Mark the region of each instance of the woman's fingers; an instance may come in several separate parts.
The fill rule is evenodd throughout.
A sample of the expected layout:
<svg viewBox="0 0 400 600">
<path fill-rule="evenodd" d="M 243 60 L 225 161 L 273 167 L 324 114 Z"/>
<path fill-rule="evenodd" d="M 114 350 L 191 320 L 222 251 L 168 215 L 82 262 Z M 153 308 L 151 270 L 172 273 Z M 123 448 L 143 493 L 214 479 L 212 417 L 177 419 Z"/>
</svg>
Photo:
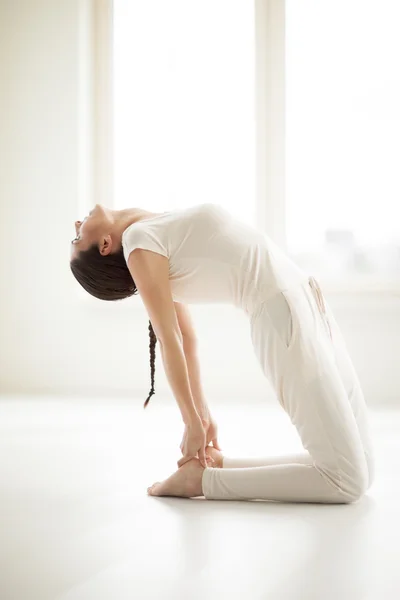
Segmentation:
<svg viewBox="0 0 400 600">
<path fill-rule="evenodd" d="M 204 448 L 203 451 L 199 450 L 199 458 L 200 462 L 205 469 L 208 465 L 207 464 L 207 459 L 211 461 L 209 462 L 213 462 L 215 461 L 211 457 L 207 457 Z M 177 463 L 177 464 L 179 468 L 194 457 L 191 455 L 187 454 L 182 457 Z"/>
<path fill-rule="evenodd" d="M 177 464 L 179 468 L 184 464 L 193 458 L 193 456 L 189 455 L 185 455 L 179 460 Z"/>
<path fill-rule="evenodd" d="M 201 448 L 198 453 L 200 462 L 204 468 L 207 468 L 207 462 L 205 452 L 205 448 Z"/>
<path fill-rule="evenodd" d="M 221 447 L 219 445 L 217 438 L 216 438 L 212 440 L 213 447 L 220 451 L 221 451 Z"/>
</svg>

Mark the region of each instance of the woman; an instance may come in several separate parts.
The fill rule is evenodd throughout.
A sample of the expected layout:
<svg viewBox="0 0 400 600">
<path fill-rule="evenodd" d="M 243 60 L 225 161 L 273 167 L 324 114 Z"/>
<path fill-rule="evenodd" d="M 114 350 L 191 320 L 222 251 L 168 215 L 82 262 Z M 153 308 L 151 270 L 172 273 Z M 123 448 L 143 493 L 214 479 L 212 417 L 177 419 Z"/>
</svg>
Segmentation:
<svg viewBox="0 0 400 600">
<path fill-rule="evenodd" d="M 373 478 L 373 460 L 366 405 L 360 385 L 338 326 L 316 280 L 297 267 L 264 233 L 239 221 L 217 204 L 205 203 L 185 209 L 154 213 L 137 208 L 116 211 L 97 205 L 83 222 L 76 222 L 76 237 L 72 242 L 70 269 L 79 282 L 91 295 L 104 300 L 116 300 L 140 293 L 150 318 L 151 391 L 145 406 L 154 392 L 154 374 L 155 344 L 158 339 L 167 377 L 180 409 L 185 426 L 178 469 L 169 479 L 148 488 L 149 495 L 203 496 L 207 499 L 257 499 L 300 502 L 347 503 L 357 501 L 370 486 Z M 190 376 L 185 358 L 186 352 L 195 347 L 195 335 L 185 303 L 221 302 L 234 304 L 248 315 L 253 346 L 263 372 L 273 386 L 279 402 L 297 429 L 305 450 L 302 454 L 276 458 L 238 459 L 223 457 L 218 446 L 217 428 L 201 392 L 197 364 Z"/>
</svg>

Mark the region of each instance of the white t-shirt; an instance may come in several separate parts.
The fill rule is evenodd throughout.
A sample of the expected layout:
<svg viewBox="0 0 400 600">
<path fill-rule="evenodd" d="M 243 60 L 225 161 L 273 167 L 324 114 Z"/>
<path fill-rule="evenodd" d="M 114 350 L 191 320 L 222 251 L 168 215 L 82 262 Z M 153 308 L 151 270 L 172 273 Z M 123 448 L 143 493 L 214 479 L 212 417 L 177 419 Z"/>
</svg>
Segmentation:
<svg viewBox="0 0 400 600">
<path fill-rule="evenodd" d="M 260 304 L 278 291 L 287 289 L 307 279 L 308 275 L 295 264 L 265 233 L 238 220 L 229 211 L 215 203 L 203 203 L 187 208 L 169 211 L 157 216 L 134 223 L 123 232 L 122 245 L 125 258 L 128 263 L 129 254 L 136 248 L 147 249 L 167 257 L 169 261 L 169 275 L 172 295 L 174 301 L 185 303 L 229 303 L 251 314 Z"/>
</svg>

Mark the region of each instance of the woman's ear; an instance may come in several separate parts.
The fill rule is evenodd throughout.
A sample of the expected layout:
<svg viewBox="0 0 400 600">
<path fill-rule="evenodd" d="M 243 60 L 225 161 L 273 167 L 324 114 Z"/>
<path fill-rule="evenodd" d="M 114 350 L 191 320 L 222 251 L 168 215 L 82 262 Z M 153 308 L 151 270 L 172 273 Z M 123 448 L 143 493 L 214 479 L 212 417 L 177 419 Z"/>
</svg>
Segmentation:
<svg viewBox="0 0 400 600">
<path fill-rule="evenodd" d="M 106 256 L 110 254 L 112 250 L 112 246 L 113 244 L 111 236 L 108 234 L 102 238 L 99 249 L 100 254 L 104 256 Z"/>
</svg>

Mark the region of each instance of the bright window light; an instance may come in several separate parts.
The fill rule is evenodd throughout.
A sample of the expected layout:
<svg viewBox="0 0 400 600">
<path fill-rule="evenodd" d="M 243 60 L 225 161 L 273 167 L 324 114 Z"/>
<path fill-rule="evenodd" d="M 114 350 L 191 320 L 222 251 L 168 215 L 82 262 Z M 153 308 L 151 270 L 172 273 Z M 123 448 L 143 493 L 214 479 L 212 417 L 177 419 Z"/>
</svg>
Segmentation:
<svg viewBox="0 0 400 600">
<path fill-rule="evenodd" d="M 114 0 L 114 195 L 116 208 L 135 206 L 157 212 L 205 202 L 218 202 L 249 223 L 253 218 L 255 199 L 255 101 L 254 96 L 255 50 L 254 3 L 248 0 L 203 0 L 199 2 L 184 0 Z"/>
<path fill-rule="evenodd" d="M 355 276 L 399 278 L 400 267 L 400 3 L 396 0 L 286 0 L 286 73 L 287 229 L 289 250 L 298 262 L 318 272 L 342 279 Z"/>
</svg>

